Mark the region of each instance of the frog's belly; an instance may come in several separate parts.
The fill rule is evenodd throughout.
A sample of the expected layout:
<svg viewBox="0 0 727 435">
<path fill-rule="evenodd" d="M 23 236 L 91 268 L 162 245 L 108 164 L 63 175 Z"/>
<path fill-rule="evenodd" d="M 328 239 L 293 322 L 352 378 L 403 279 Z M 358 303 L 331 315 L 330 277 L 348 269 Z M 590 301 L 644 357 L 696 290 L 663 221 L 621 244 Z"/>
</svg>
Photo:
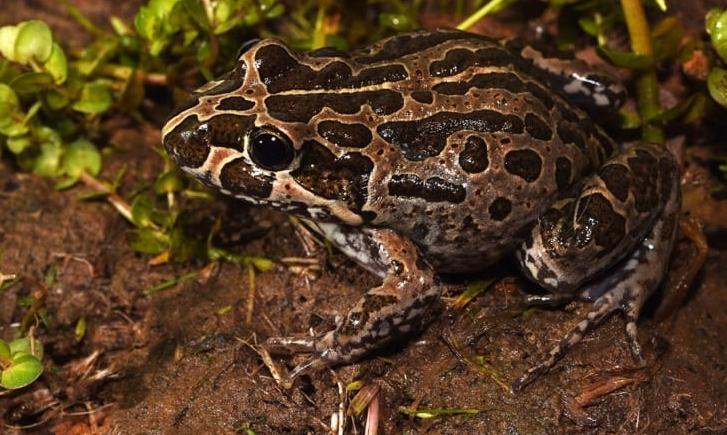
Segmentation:
<svg viewBox="0 0 727 435">
<path fill-rule="evenodd" d="M 422 248 L 425 256 L 434 269 L 441 273 L 464 273 L 480 271 L 497 262 L 515 250 L 523 240 L 519 238 L 491 240 L 484 239 L 458 242 Z"/>
</svg>

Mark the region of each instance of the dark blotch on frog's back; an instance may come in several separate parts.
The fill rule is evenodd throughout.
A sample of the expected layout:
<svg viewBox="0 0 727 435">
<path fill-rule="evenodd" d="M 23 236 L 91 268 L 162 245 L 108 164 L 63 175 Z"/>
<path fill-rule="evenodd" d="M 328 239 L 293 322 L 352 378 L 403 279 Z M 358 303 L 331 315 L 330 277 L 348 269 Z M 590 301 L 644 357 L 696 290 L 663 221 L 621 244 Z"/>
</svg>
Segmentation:
<svg viewBox="0 0 727 435">
<path fill-rule="evenodd" d="M 416 101 L 423 104 L 431 104 L 433 101 L 433 95 L 431 91 L 423 91 L 419 90 L 421 91 L 415 91 L 411 93 L 411 97 Z"/>
<path fill-rule="evenodd" d="M 438 177 L 433 177 L 423 180 L 416 175 L 408 174 L 401 174 L 397 175 L 393 175 L 388 183 L 389 195 L 416 198 L 420 198 L 430 202 L 442 202 L 461 203 L 466 198 L 466 191 L 463 186 L 448 182 Z"/>
<path fill-rule="evenodd" d="M 272 191 L 272 185 L 273 177 L 266 175 L 259 174 L 257 170 L 246 162 L 243 158 L 238 158 L 224 165 L 220 173 L 220 182 L 223 188 L 228 190 L 235 194 L 241 193 L 254 198 L 265 199 L 269 197 Z"/>
<path fill-rule="evenodd" d="M 630 187 L 629 170 L 621 164 L 609 164 L 599 169 L 598 174 L 603 181 L 606 187 L 611 194 L 620 201 L 623 202 L 627 200 Z"/>
<path fill-rule="evenodd" d="M 429 68 L 431 75 L 435 77 L 446 77 L 456 75 L 469 68 L 474 67 L 478 67 L 507 66 L 513 64 L 513 56 L 505 49 L 495 44 L 490 47 L 484 48 L 474 51 L 466 49 L 453 49 L 448 51 L 443 60 L 439 60 L 432 62 Z"/>
<path fill-rule="evenodd" d="M 441 112 L 431 116 L 417 120 L 391 122 L 380 125 L 377 129 L 379 136 L 389 143 L 399 147 L 407 160 L 418 161 L 440 154 L 445 147 L 448 136 L 462 130 L 467 130 L 483 132 L 491 132 L 522 133 L 524 129 L 523 121 L 519 117 L 490 110 L 480 110 L 465 113 L 449 112 Z"/>
<path fill-rule="evenodd" d="M 555 165 L 555 178 L 556 184 L 559 190 L 562 191 L 567 188 L 570 184 L 572 175 L 572 163 L 568 158 L 564 157 L 557 157 Z"/>
<path fill-rule="evenodd" d="M 261 47 L 254 56 L 259 65 L 258 70 L 261 80 L 266 86 L 269 93 L 273 94 L 293 90 L 322 90 L 357 89 L 362 87 L 403 80 L 408 77 L 406 70 L 402 65 L 385 65 L 364 69 L 354 76 L 350 67 L 345 61 L 333 61 L 319 70 L 314 69 L 292 56 L 282 46 L 274 44 Z"/>
<path fill-rule="evenodd" d="M 243 111 L 248 110 L 254 107 L 254 102 L 245 99 L 245 98 L 237 96 L 223 98 L 216 107 L 216 110 L 224 110 Z"/>
<path fill-rule="evenodd" d="M 525 93 L 530 94 L 543 104 L 547 109 L 551 109 L 555 104 L 550 91 L 532 81 L 525 81 L 516 75 L 510 72 L 490 72 L 492 73 L 477 74 L 468 81 L 460 82 L 447 82 L 436 85 L 432 88 L 435 92 L 447 95 L 465 95 L 471 88 L 486 89 L 484 90 L 499 89 L 505 90 L 513 94 L 518 94 Z"/>
<path fill-rule="evenodd" d="M 587 147 L 585 138 L 577 124 L 569 121 L 559 121 L 557 128 L 557 134 L 561 141 L 566 144 L 571 143 L 576 145 L 582 152 L 587 153 Z"/>
<path fill-rule="evenodd" d="M 485 140 L 477 136 L 468 136 L 465 142 L 464 149 L 460 154 L 458 161 L 463 170 L 469 173 L 477 173 L 485 171 L 489 165 L 488 150 Z"/>
<path fill-rule="evenodd" d="M 496 221 L 502 221 L 510 214 L 512 207 L 511 201 L 507 199 L 502 197 L 498 197 L 492 202 L 488 208 L 489 213 L 491 218 Z"/>
<path fill-rule="evenodd" d="M 362 124 L 354 123 L 350 124 L 336 121 L 323 121 L 318 124 L 317 131 L 324 139 L 341 147 L 363 148 L 369 145 L 372 140 L 372 134 L 369 128 Z"/>
<path fill-rule="evenodd" d="M 547 141 L 552 139 L 553 132 L 548 126 L 545 121 L 538 116 L 532 113 L 527 113 L 525 117 L 525 129 L 533 138 L 541 140 Z"/>
<path fill-rule="evenodd" d="M 319 196 L 329 199 L 337 199 L 347 203 L 351 210 L 359 212 L 367 199 L 367 188 L 369 176 L 374 166 L 372 161 L 367 157 L 359 153 L 349 153 L 337 158 L 334 154 L 318 142 L 312 141 L 305 141 L 300 152 L 302 156 L 299 167 L 291 172 L 291 176 L 304 188 Z"/>
<path fill-rule="evenodd" d="M 542 159 L 535 151 L 528 149 L 509 151 L 505 156 L 504 161 L 504 165 L 507 172 L 522 178 L 528 182 L 534 182 L 539 178 L 542 170 Z"/>
<path fill-rule="evenodd" d="M 355 114 L 359 112 L 363 105 L 369 105 L 376 114 L 381 116 L 393 114 L 403 107 L 404 102 L 401 93 L 389 90 L 381 90 L 377 91 L 364 91 L 352 93 L 324 93 L 312 98 L 308 95 L 272 95 L 264 101 L 270 116 L 285 122 L 298 122 L 307 123 L 326 106 L 339 114 Z"/>
</svg>

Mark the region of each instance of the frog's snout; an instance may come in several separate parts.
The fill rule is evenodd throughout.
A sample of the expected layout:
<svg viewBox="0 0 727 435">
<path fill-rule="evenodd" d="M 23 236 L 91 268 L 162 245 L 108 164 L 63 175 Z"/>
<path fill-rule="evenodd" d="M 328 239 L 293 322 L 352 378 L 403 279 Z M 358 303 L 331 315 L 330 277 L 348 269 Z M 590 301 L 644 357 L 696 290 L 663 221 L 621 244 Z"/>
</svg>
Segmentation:
<svg viewBox="0 0 727 435">
<path fill-rule="evenodd" d="M 208 123 L 198 121 L 197 116 L 192 115 L 187 117 L 180 123 L 170 131 L 163 135 L 163 145 L 167 153 L 177 165 L 183 167 L 196 168 L 202 166 L 206 159 L 210 151 L 209 134 L 209 127 Z"/>
</svg>

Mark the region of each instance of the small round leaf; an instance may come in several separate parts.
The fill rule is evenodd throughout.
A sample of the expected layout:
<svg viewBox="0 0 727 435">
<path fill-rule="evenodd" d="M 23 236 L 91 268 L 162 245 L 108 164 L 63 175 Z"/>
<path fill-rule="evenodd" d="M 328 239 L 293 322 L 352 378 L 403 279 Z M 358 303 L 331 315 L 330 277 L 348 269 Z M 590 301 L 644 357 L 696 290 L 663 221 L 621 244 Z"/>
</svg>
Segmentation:
<svg viewBox="0 0 727 435">
<path fill-rule="evenodd" d="M 51 30 L 44 22 L 37 20 L 29 20 L 18 25 L 18 31 L 15 43 L 15 57 L 18 62 L 26 64 L 32 61 L 41 63 L 45 62 L 50 58 L 53 47 L 53 42 Z"/>
<path fill-rule="evenodd" d="M 30 384 L 40 377 L 43 371 L 43 365 L 37 358 L 31 355 L 25 354 L 13 359 L 13 364 L 2 372 L 0 379 L 0 386 L 7 389 L 16 389 L 24 387 Z"/>
<path fill-rule="evenodd" d="M 31 141 L 29 135 L 24 135 L 20 136 L 14 137 L 9 137 L 7 140 L 6 145 L 9 151 L 14 154 L 20 154 L 24 151 L 31 145 Z"/>
<path fill-rule="evenodd" d="M 0 83 L 0 126 L 8 124 L 11 122 L 10 118 L 12 114 L 18 110 L 19 106 L 19 100 L 14 90 L 9 86 L 3 83 Z"/>
<path fill-rule="evenodd" d="M 176 170 L 172 170 L 163 174 L 156 180 L 155 185 L 155 192 L 158 194 L 163 194 L 168 193 L 177 192 L 183 189 L 184 185 Z"/>
<path fill-rule="evenodd" d="M 62 152 L 61 146 L 51 142 L 41 143 L 40 149 L 40 153 L 33 163 L 32 168 L 35 173 L 42 176 L 50 176 L 50 177 L 59 175 L 59 171 Z"/>
<path fill-rule="evenodd" d="M 12 61 L 16 61 L 15 54 L 15 42 L 17 38 L 18 30 L 18 26 L 4 26 L 0 28 L 0 54 L 7 59 Z"/>
<path fill-rule="evenodd" d="M 53 43 L 53 48 L 49 58 L 44 65 L 45 70 L 52 76 L 56 84 L 60 84 L 64 83 L 67 77 L 68 69 L 67 60 L 64 52 L 60 46 L 56 43 Z"/>
<path fill-rule="evenodd" d="M 98 82 L 92 82 L 84 85 L 79 99 L 72 106 L 74 110 L 84 113 L 93 114 L 103 113 L 112 105 L 112 97 L 109 89 L 105 84 Z"/>
<path fill-rule="evenodd" d="M 16 77 L 10 82 L 10 86 L 19 94 L 29 94 L 42 91 L 49 88 L 53 85 L 54 81 L 53 77 L 50 74 L 42 72 L 27 72 Z"/>
<path fill-rule="evenodd" d="M 714 68 L 709 74 L 707 81 L 707 83 L 710 94 L 714 100 L 724 107 L 727 107 L 727 70 L 720 68 Z"/>
<path fill-rule="evenodd" d="M 22 353 L 35 356 L 37 359 L 42 359 L 44 353 L 42 344 L 39 340 L 35 339 L 33 341 L 33 346 L 31 347 L 30 337 L 26 337 L 28 336 L 13 340 L 9 343 L 9 347 L 11 355 L 15 358 L 17 354 Z"/>
<path fill-rule="evenodd" d="M 72 178 L 77 179 L 83 171 L 95 177 L 100 172 L 101 166 L 101 155 L 95 146 L 90 142 L 84 139 L 79 139 L 70 144 L 63 156 L 61 165 L 64 173 Z"/>
</svg>

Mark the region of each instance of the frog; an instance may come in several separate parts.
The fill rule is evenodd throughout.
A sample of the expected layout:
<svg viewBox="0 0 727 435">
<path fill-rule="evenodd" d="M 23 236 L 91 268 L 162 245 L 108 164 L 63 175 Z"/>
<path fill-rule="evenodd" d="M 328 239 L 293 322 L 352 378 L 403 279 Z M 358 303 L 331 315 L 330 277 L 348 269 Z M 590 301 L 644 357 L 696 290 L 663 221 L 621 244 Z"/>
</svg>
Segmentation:
<svg viewBox="0 0 727 435">
<path fill-rule="evenodd" d="M 268 338 L 265 348 L 309 355 L 290 371 L 289 379 L 327 367 L 351 363 L 425 327 L 442 296 L 444 274 L 477 273 L 509 258 L 516 262 L 525 277 L 545 292 L 524 297 L 527 305 L 562 305 L 578 299 L 591 303 L 587 313 L 550 351 L 511 384 L 514 391 L 522 388 L 552 368 L 582 337 L 614 312 L 624 313 L 628 345 L 637 362 L 644 364 L 636 323 L 645 301 L 662 282 L 674 242 L 680 208 L 679 172 L 673 156 L 662 146 L 642 142 L 626 148 L 613 140 L 596 121 L 616 112 L 627 94 L 622 83 L 574 58 L 516 40 L 502 41 L 460 30 L 440 29 L 402 33 L 349 53 L 329 47 L 300 53 L 276 39 L 251 40 L 240 48 L 234 70 L 194 91 L 169 117 L 162 129 L 163 147 L 177 166 L 210 188 L 253 205 L 290 214 L 378 279 L 343 316 L 337 316 L 334 329 L 318 334 Z"/>
</svg>

